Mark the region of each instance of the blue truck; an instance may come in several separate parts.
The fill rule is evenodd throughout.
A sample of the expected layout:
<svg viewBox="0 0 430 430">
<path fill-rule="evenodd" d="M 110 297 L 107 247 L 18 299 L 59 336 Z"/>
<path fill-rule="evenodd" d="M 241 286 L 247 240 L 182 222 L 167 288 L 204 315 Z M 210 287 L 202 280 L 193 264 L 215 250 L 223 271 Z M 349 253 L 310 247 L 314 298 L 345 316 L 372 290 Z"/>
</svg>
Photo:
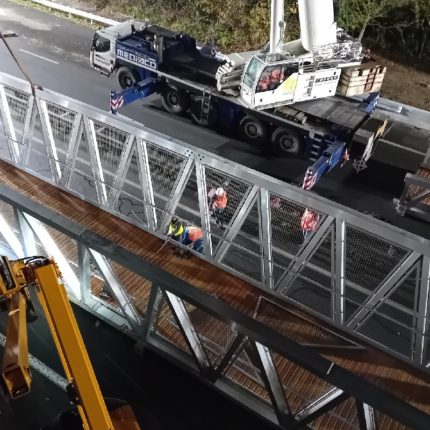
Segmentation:
<svg viewBox="0 0 430 430">
<path fill-rule="evenodd" d="M 121 91 L 111 91 L 111 109 L 114 113 L 123 106 L 156 93 L 160 95 L 164 109 L 173 115 L 189 115 L 196 124 L 221 130 L 234 130 L 238 138 L 278 156 L 303 157 L 315 163 L 308 168 L 307 176 L 319 177 L 343 160 L 351 159 L 357 171 L 363 169 L 373 152 L 378 139 L 383 134 L 387 124 L 387 118 L 376 117 L 373 113 L 385 69 L 373 63 L 362 63 L 361 45 L 338 28 L 329 44 L 320 47 L 317 40 L 308 52 L 303 47 L 306 34 L 298 41 L 282 43 L 281 39 L 257 51 L 225 55 L 219 52 L 214 44 L 199 46 L 191 35 L 143 22 L 132 20 L 96 31 L 90 54 L 90 64 L 105 74 L 116 73 Z M 366 91 L 366 99 L 359 100 L 344 95 L 358 92 Z"/>
</svg>

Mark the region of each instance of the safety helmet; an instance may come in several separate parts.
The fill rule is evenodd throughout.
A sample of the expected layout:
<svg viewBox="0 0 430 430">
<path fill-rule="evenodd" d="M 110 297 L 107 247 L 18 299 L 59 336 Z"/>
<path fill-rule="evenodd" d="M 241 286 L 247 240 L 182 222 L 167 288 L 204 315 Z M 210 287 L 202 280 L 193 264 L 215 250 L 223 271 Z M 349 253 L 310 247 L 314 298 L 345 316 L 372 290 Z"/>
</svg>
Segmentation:
<svg viewBox="0 0 430 430">
<path fill-rule="evenodd" d="M 220 187 L 218 189 L 217 187 L 216 194 L 218 196 L 222 196 L 224 193 L 224 189 Z"/>
</svg>

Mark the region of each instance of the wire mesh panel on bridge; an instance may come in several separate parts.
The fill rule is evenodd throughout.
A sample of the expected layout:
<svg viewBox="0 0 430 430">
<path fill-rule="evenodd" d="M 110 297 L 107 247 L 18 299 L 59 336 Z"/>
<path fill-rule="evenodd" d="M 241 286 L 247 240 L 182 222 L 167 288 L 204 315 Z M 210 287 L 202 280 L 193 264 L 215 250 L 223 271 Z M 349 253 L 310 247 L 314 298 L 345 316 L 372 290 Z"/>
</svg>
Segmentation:
<svg viewBox="0 0 430 430">
<path fill-rule="evenodd" d="M 0 157 L 110 212 L 159 235 L 164 235 L 170 218 L 174 215 L 204 230 L 204 258 L 264 289 L 272 289 L 277 294 L 300 303 L 319 315 L 362 334 L 379 344 L 391 347 L 395 338 L 401 338 L 401 346 L 394 352 L 412 358 L 419 355 L 422 362 L 427 356 L 428 309 L 416 298 L 426 296 L 425 263 L 417 262 L 420 256 L 427 260 L 430 254 L 428 242 L 342 207 L 332 208 L 333 204 L 310 193 L 237 165 L 204 151 L 165 137 L 145 128 L 51 92 L 36 90 L 35 98 L 20 80 L 13 86 L 5 75 L 0 74 Z M 208 192 L 222 187 L 228 195 L 228 203 L 222 214 L 212 214 Z M 303 216 L 309 211 L 316 221 L 311 228 L 304 227 Z M 380 336 L 375 328 L 388 325 L 393 336 Z M 420 267 L 414 272 L 414 263 Z"/>
<path fill-rule="evenodd" d="M 6 86 L 0 86 L 0 155 L 6 159 L 18 161 L 20 145 L 24 143 L 26 125 L 31 117 L 30 104 L 29 105 L 30 96 L 28 93 Z"/>
</svg>

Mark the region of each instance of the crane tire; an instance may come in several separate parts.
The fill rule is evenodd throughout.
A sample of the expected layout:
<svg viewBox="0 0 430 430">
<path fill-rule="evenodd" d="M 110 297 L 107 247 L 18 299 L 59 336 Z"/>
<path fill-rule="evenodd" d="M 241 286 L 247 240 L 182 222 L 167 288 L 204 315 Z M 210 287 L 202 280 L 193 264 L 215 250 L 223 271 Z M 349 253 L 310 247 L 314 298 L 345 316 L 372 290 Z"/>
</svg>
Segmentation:
<svg viewBox="0 0 430 430">
<path fill-rule="evenodd" d="M 271 141 L 272 147 L 277 154 L 283 156 L 293 156 L 297 157 L 303 153 L 303 141 L 299 134 L 295 130 L 291 130 L 283 127 L 279 127 L 274 130 L 271 137 Z"/>
<path fill-rule="evenodd" d="M 138 73 L 133 70 L 127 67 L 123 66 L 118 69 L 117 75 L 117 79 L 119 86 L 123 89 L 129 88 L 136 84 L 139 80 Z"/>
<path fill-rule="evenodd" d="M 240 134 L 242 139 L 249 143 L 253 145 L 260 146 L 264 144 L 267 138 L 267 127 L 263 122 L 256 118 L 249 115 L 245 115 L 241 120 L 239 124 L 239 128 Z"/>
<path fill-rule="evenodd" d="M 190 98 L 187 92 L 183 90 L 167 85 L 161 90 L 162 104 L 165 110 L 170 113 L 177 115 L 184 113 L 189 108 L 190 102 Z"/>
</svg>

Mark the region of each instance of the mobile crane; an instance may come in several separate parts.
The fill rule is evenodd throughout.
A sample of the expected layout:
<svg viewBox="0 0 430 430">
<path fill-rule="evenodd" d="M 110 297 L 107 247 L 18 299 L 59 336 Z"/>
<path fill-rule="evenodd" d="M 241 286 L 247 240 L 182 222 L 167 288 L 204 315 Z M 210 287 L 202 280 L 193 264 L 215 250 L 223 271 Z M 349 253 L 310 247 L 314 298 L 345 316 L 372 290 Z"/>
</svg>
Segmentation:
<svg viewBox="0 0 430 430">
<path fill-rule="evenodd" d="M 34 287 L 42 308 L 44 312 L 68 381 L 67 391 L 72 402 L 76 407 L 67 413 L 61 414 L 54 423 L 43 428 L 47 430 L 61 429 L 68 430 L 139 430 L 140 428 L 130 406 L 121 401 L 111 401 L 111 407 L 109 411 L 103 398 L 64 286 L 61 280 L 61 274 L 54 260 L 43 257 L 33 257 L 16 260 L 10 260 L 2 255 L 0 259 L 0 302 L 8 314 L 6 341 L 2 365 L 2 382 L 6 392 L 10 398 L 15 399 L 31 391 L 31 373 L 29 367 L 29 360 L 27 338 L 27 316 L 35 316 L 29 288 Z"/>
<path fill-rule="evenodd" d="M 221 130 L 237 130 L 243 140 L 280 155 L 304 157 L 317 164 L 308 169 L 308 177 L 312 174 L 314 180 L 352 153 L 356 170 L 364 168 L 387 124 L 384 118 L 376 118 L 372 113 L 386 68 L 368 63 L 363 63 L 362 44 L 346 34 L 334 21 L 333 0 L 298 0 L 301 39 L 284 43 L 284 0 L 272 0 L 270 42 L 262 50 L 225 55 L 217 52 L 214 46 L 208 45 L 199 48 L 193 38 L 187 34 L 174 32 L 156 25 L 132 20 L 99 30 L 95 33 L 90 53 L 90 65 L 106 75 L 116 72 L 119 85 L 123 90 L 119 92 L 111 91 L 111 110 L 114 114 L 121 107 L 155 93 L 161 94 L 162 104 L 167 111 L 175 115 L 190 114 L 195 123 Z M 371 96 L 363 103 L 347 96 L 368 92 Z"/>
</svg>

